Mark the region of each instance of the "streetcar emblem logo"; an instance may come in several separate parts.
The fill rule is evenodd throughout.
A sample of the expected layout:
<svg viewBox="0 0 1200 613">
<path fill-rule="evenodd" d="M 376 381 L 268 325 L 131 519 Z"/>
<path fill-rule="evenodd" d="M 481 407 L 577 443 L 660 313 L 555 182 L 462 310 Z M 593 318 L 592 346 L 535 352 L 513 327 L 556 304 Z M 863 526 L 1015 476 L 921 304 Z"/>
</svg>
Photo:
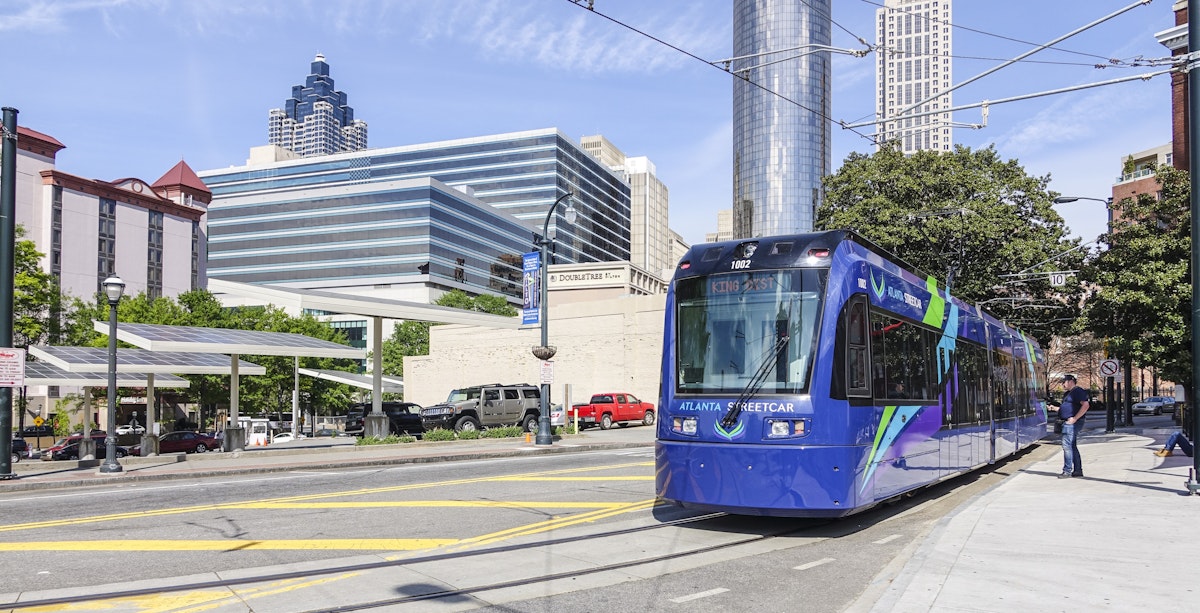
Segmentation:
<svg viewBox="0 0 1200 613">
<path fill-rule="evenodd" d="M 721 419 L 719 418 L 714 421 L 714 430 L 717 435 L 725 439 L 730 441 L 742 438 L 745 433 L 745 424 L 739 420 L 736 425 L 730 430 L 725 430 L 721 423 Z"/>
<path fill-rule="evenodd" d="M 886 286 L 884 277 L 881 277 L 877 284 L 873 272 L 870 273 L 872 288 L 877 298 L 882 299 L 884 295 Z"/>
</svg>

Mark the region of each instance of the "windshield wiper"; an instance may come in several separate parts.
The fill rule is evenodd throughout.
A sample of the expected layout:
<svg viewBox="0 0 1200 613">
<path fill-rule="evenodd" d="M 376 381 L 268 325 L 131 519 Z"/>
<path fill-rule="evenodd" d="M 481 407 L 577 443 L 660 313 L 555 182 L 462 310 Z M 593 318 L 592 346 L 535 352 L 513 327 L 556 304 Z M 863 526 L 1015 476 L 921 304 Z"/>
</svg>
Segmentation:
<svg viewBox="0 0 1200 613">
<path fill-rule="evenodd" d="M 762 363 L 733 405 L 721 420 L 722 427 L 729 428 L 735 425 L 745 403 L 751 399 L 762 387 L 768 375 L 775 367 L 778 362 L 780 353 L 786 346 L 791 337 L 785 334 L 779 337 L 774 345 L 763 359 Z"/>
</svg>

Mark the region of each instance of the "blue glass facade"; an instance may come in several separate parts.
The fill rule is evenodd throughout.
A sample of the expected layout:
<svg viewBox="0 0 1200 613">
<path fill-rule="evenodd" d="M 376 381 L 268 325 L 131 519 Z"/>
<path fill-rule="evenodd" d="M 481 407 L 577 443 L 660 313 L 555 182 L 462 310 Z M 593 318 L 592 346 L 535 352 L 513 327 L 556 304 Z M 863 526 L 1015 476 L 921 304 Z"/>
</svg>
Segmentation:
<svg viewBox="0 0 1200 613">
<path fill-rule="evenodd" d="M 830 116 L 830 53 L 811 48 L 738 60 L 730 69 L 735 72 L 763 64 L 748 71 L 747 80 L 733 79 L 733 231 L 735 238 L 811 232 L 816 207 L 823 199 L 822 177 L 831 170 L 830 124 L 825 118 Z M 831 45 L 830 0 L 734 0 L 734 58 L 794 48 L 803 45 Z M 773 63 L 786 57 L 800 55 L 792 60 Z"/>
<path fill-rule="evenodd" d="M 209 276 L 252 283 L 287 283 L 298 286 L 354 279 L 365 280 L 392 275 L 418 274 L 416 266 L 429 261 L 429 275 L 464 282 L 479 289 L 520 297 L 521 253 L 536 250 L 535 239 L 554 200 L 568 189 L 577 195 L 571 200 L 579 216 L 568 225 L 561 205 L 549 226 L 555 239 L 553 263 L 624 261 L 630 258 L 630 192 L 627 183 L 553 128 L 535 131 L 301 159 L 198 173 L 214 194 L 209 209 Z M 396 190 L 394 184 L 431 180 L 467 191 L 474 199 L 452 189 Z"/>
<path fill-rule="evenodd" d="M 335 89 L 329 66 L 322 56 L 318 56 L 311 64 L 311 74 L 306 78 L 305 85 L 293 85 L 291 98 L 286 100 L 284 110 L 289 118 L 301 122 L 314 112 L 314 104 L 319 101 L 327 102 L 333 107 L 332 113 L 339 126 L 346 126 L 354 121 L 354 109 L 348 105 L 346 93 Z"/>
<path fill-rule="evenodd" d="M 280 191 L 275 197 L 254 198 L 242 203 L 213 204 L 209 209 L 208 276 L 246 283 L 268 283 L 320 287 L 331 281 L 346 285 L 406 283 L 428 273 L 431 284 L 467 288 L 477 293 L 495 292 L 519 299 L 521 295 L 521 253 L 527 249 L 532 234 L 525 225 L 433 180 L 423 179 L 317 190 L 302 199 Z"/>
</svg>

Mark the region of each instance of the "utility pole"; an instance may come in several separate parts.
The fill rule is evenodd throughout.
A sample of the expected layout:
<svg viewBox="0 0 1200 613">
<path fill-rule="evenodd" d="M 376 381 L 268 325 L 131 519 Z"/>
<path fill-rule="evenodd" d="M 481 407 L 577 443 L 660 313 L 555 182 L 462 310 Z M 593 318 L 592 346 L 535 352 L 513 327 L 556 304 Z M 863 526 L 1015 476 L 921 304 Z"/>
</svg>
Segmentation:
<svg viewBox="0 0 1200 613">
<path fill-rule="evenodd" d="M 1200 75 L 1195 72 L 1197 65 L 1197 53 L 1200 49 L 1200 0 L 1188 0 L 1188 58 L 1187 62 L 1188 138 L 1189 171 L 1190 175 L 1191 253 L 1190 257 L 1192 285 L 1191 317 L 1192 349 L 1192 380 L 1186 403 L 1190 414 L 1191 428 L 1190 439 L 1194 444 L 1200 444 L 1200 421 L 1197 417 L 1197 402 L 1200 390 L 1200 147 Z M 1192 495 L 1200 491 L 1200 453 L 1193 453 L 1193 466 L 1187 486 Z"/>
<path fill-rule="evenodd" d="M 13 320 L 15 269 L 15 196 L 16 172 L 17 108 L 3 107 L 2 146 L 0 150 L 0 220 L 0 348 L 11 348 L 13 344 Z M 12 471 L 12 387 L 0 387 L 0 481 L 17 477 Z"/>
</svg>

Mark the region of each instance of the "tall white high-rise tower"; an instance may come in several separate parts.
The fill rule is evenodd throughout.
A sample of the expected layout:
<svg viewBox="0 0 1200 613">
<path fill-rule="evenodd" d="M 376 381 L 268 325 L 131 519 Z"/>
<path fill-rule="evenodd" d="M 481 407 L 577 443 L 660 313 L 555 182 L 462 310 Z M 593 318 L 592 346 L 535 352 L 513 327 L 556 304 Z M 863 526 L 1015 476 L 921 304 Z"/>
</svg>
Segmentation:
<svg viewBox="0 0 1200 613">
<path fill-rule="evenodd" d="M 885 0 L 883 8 L 876 10 L 878 46 L 876 78 L 876 116 L 883 122 L 879 126 L 879 142 L 897 141 L 904 153 L 912 153 L 922 150 L 949 151 L 953 144 L 953 130 L 950 112 L 938 112 L 952 107 L 952 95 L 944 92 L 951 87 L 952 59 L 951 0 Z"/>
</svg>

